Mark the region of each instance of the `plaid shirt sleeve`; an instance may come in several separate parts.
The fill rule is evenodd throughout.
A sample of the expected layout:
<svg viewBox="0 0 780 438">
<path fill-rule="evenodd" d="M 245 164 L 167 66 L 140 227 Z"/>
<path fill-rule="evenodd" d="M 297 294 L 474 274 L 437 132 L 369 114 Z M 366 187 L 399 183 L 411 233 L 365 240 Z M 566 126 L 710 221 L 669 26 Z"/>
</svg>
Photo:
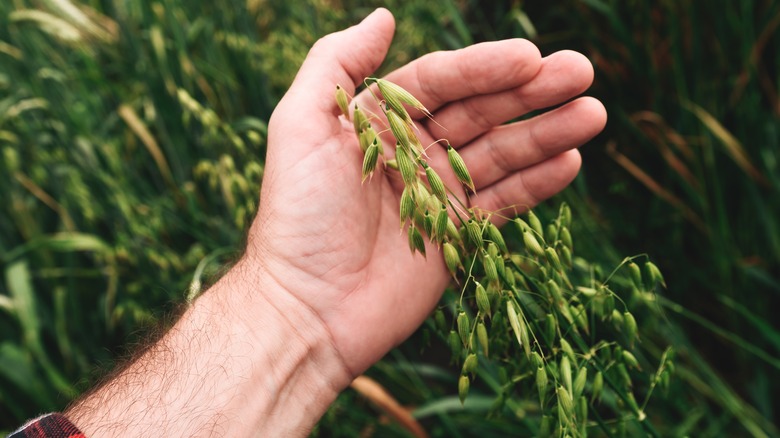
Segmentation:
<svg viewBox="0 0 780 438">
<path fill-rule="evenodd" d="M 53 413 L 42 416 L 30 421 L 9 436 L 8 438 L 86 438 L 86 436 L 63 415 L 58 413 Z"/>
</svg>

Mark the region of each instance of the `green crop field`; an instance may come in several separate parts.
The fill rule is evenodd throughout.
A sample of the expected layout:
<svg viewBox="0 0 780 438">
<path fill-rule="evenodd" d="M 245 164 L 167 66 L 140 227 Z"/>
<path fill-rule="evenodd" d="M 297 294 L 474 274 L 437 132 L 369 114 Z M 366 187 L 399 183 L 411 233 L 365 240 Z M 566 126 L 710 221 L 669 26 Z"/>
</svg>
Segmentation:
<svg viewBox="0 0 780 438">
<path fill-rule="evenodd" d="M 392 10 L 398 23 L 394 43 L 378 74 L 386 73 L 430 51 L 457 49 L 476 42 L 518 37 L 531 39 L 545 55 L 564 49 L 581 51 L 594 63 L 596 82 L 587 93 L 603 101 L 610 117 L 606 130 L 583 148 L 583 170 L 569 189 L 535 210 L 546 221 L 554 219 L 562 200 L 572 207 L 577 256 L 608 272 L 627 256 L 646 255 L 662 270 L 667 287 L 636 300 L 641 363 L 651 377 L 668 347 L 674 352 L 674 369 L 667 387 L 653 390 L 649 381 L 639 382 L 644 420 L 633 414 L 615 418 L 610 407 L 621 401 L 603 401 L 610 420 L 592 419 L 591 436 L 778 436 L 780 377 L 780 129 L 780 2 L 765 0 L 724 1 L 562 0 L 557 2 L 449 0 L 444 1 L 262 0 L 199 2 L 180 0 L 5 0 L 0 3 L 0 403 L 0 432 L 10 432 L 27 418 L 62 409 L 154 333 L 193 294 L 206 287 L 241 254 L 245 232 L 257 206 L 263 174 L 267 120 L 317 38 L 355 23 L 379 5 Z M 429 334 L 430 322 L 367 372 L 433 436 L 532 436 L 539 432 L 538 395 L 514 394 L 512 404 L 496 404 L 495 370 L 485 365 L 464 406 L 457 398 L 458 367 L 450 365 L 447 343 Z M 314 436 L 411 436 L 362 392 L 347 388 L 313 431 Z"/>
</svg>

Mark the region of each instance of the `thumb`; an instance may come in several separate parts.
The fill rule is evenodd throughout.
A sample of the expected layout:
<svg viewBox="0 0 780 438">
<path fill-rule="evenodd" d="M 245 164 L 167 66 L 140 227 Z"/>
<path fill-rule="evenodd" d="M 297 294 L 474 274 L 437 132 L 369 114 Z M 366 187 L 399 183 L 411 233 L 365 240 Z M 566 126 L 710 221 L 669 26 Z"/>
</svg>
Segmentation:
<svg viewBox="0 0 780 438">
<path fill-rule="evenodd" d="M 322 116 L 329 116 L 337 111 L 338 107 L 334 97 L 335 85 L 339 85 L 351 95 L 364 78 L 374 72 L 383 61 L 392 40 L 395 24 L 393 16 L 387 9 L 379 8 L 369 15 L 358 24 L 342 31 L 327 35 L 318 40 L 309 52 L 284 100 L 293 107 L 315 109 Z"/>
</svg>

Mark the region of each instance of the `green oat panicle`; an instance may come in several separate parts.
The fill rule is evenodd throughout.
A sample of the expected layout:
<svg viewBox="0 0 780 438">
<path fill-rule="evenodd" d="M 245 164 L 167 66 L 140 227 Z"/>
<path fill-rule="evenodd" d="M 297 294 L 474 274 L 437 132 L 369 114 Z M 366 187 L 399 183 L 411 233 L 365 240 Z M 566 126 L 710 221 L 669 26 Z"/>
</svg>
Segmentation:
<svg viewBox="0 0 780 438">
<path fill-rule="evenodd" d="M 641 428 L 649 423 L 634 399 L 647 385 L 634 385 L 634 376 L 643 373 L 633 347 L 639 335 L 632 299 L 640 288 L 646 293 L 665 283 L 656 265 L 646 262 L 641 273 L 631 257 L 627 259 L 628 269 L 617 269 L 607 276 L 600 266 L 573 256 L 571 209 L 563 202 L 555 219 L 546 222 L 532 210 L 520 218 L 470 207 L 462 192 L 451 190 L 425 160 L 429 159 L 415 134 L 416 129 L 404 105 L 422 110 L 404 89 L 382 80 L 370 79 L 366 83 L 376 82 L 385 101 L 376 100 L 396 141 L 396 156 L 385 160 L 381 140 L 363 111 L 355 106 L 352 122 L 365 155 L 363 175 L 370 177 L 381 155 L 385 166 L 400 172 L 403 186 L 399 201 L 400 228 L 407 226 L 410 251 L 425 254 L 426 239 L 441 249 L 444 263 L 452 278 L 452 300 L 441 304 L 432 315 L 434 329 L 449 343 L 452 364 L 459 366 L 458 395 L 463 403 L 476 376 L 496 377 L 504 388 L 517 388 L 511 392 L 496 390 L 495 413 L 510 397 L 515 403 L 519 394 L 539 393 L 536 426 L 542 436 L 585 436 L 600 423 L 588 418 L 605 392 L 608 396 L 614 417 L 603 423 L 625 425 L 624 418 L 634 418 Z M 447 157 L 456 179 L 466 187 L 466 196 L 476 188 L 461 156 L 444 138 L 435 140 L 447 144 Z M 657 371 L 648 376 L 661 390 L 669 381 L 673 364 L 663 359 Z M 512 221 L 518 227 L 520 239 L 505 239 L 493 220 Z M 455 312 L 448 322 L 442 309 L 449 308 Z M 487 360 L 490 352 L 490 366 L 477 366 L 479 361 Z M 519 346 L 525 354 L 516 354 Z M 641 356 L 646 367 L 647 356 Z"/>
</svg>

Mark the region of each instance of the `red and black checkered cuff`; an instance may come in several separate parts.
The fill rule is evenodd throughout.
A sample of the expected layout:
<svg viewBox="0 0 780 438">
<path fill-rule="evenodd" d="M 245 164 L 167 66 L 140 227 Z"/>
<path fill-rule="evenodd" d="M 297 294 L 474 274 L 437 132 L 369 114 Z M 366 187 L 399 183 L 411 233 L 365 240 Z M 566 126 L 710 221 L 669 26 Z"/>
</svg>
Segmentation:
<svg viewBox="0 0 780 438">
<path fill-rule="evenodd" d="M 35 419 L 29 422 L 12 434 L 7 438 L 86 438 L 86 436 L 63 415 L 58 413 L 51 413 Z"/>
</svg>

